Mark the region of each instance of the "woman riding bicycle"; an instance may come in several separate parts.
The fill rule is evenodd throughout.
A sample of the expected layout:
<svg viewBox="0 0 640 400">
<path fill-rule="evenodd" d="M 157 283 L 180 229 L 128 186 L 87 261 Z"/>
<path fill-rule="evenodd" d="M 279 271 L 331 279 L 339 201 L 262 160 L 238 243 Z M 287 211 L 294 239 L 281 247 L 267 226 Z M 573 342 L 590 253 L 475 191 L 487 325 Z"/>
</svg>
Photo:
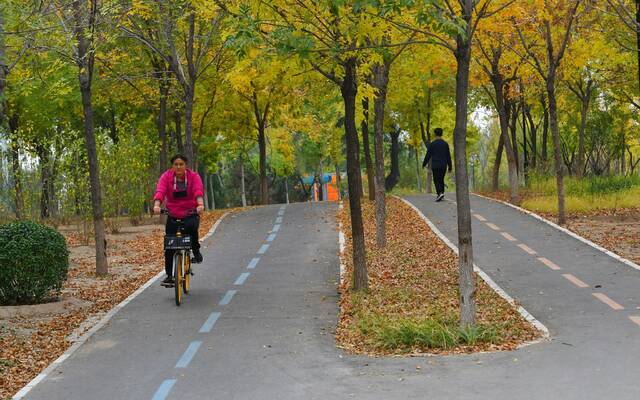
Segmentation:
<svg viewBox="0 0 640 400">
<path fill-rule="evenodd" d="M 199 250 L 200 246 L 198 238 L 199 216 L 204 210 L 204 190 L 202 181 L 199 174 L 185 167 L 188 161 L 184 155 L 178 154 L 171 158 L 172 168 L 163 173 L 158 182 L 154 200 L 154 213 L 160 214 L 162 202 L 169 213 L 166 224 L 165 233 L 172 236 L 178 232 L 178 220 L 184 221 L 184 232 L 191 236 L 192 249 L 194 257 L 193 261 L 197 263 L 202 262 L 202 256 Z M 173 270 L 173 260 L 174 250 L 165 250 L 165 268 L 167 276 L 162 282 L 163 286 L 171 287 L 174 283 Z"/>
</svg>

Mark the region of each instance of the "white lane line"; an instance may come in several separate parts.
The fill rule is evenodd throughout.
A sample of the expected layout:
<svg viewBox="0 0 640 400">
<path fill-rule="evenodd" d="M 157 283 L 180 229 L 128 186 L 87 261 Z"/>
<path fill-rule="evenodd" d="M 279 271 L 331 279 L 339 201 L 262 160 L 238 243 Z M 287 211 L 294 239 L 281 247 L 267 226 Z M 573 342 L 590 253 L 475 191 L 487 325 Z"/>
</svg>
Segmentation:
<svg viewBox="0 0 640 400">
<path fill-rule="evenodd" d="M 506 232 L 501 232 L 501 235 L 506 239 L 512 242 L 518 241 L 517 240 L 517 239 L 508 233 Z"/>
<path fill-rule="evenodd" d="M 153 400 L 165 400 L 169 394 L 172 388 L 175 384 L 177 381 L 177 379 L 166 379 L 160 386 L 154 395 L 152 399 Z"/>
<path fill-rule="evenodd" d="M 581 288 L 586 288 L 590 286 L 578 278 L 571 274 L 563 274 L 563 277 L 570 281 L 571 282 L 575 285 Z"/>
<path fill-rule="evenodd" d="M 613 300 L 606 295 L 602 293 L 592 293 L 594 297 L 598 298 L 599 300 L 607 305 L 614 310 L 624 310 L 624 307 Z"/>
<path fill-rule="evenodd" d="M 255 269 L 260 260 L 260 258 L 253 258 L 247 266 L 247 269 Z"/>
<path fill-rule="evenodd" d="M 474 272 L 478 274 L 494 291 L 512 305 L 517 308 L 518 313 L 524 317 L 528 321 L 536 327 L 543 335 L 546 340 L 550 335 L 548 328 L 532 315 L 523 307 L 517 304 L 515 300 L 499 286 L 482 270 L 478 266 L 474 264 Z M 417 207 L 407 200 L 394 195 L 395 198 L 401 200 L 416 212 L 438 237 L 458 255 L 459 251 L 456 245 L 451 242 Z M 521 345 L 520 348 L 530 344 L 538 343 L 542 340 L 536 340 Z"/>
<path fill-rule="evenodd" d="M 283 216 L 285 211 L 284 210 L 280 210 L 278 213 L 278 216 Z"/>
<path fill-rule="evenodd" d="M 496 225 L 492 223 L 486 223 L 487 226 L 493 230 L 498 231 L 502 230 Z"/>
<path fill-rule="evenodd" d="M 283 218 L 281 216 L 277 218 L 276 219 L 275 223 L 277 224 L 281 224 L 283 222 Z"/>
<path fill-rule="evenodd" d="M 636 324 L 640 326 L 640 316 L 629 316 L 629 319 Z"/>
<path fill-rule="evenodd" d="M 287 205 L 281 205 L 280 208 L 280 210 L 284 211 L 286 209 Z"/>
<path fill-rule="evenodd" d="M 512 208 L 530 216 L 558 230 L 563 232 L 577 240 L 582 242 L 593 248 L 598 250 L 636 270 L 640 270 L 640 265 L 637 264 L 613 252 L 602 247 L 567 229 L 558 225 L 539 215 L 530 211 L 506 202 L 477 194 L 474 193 L 474 195 L 489 201 L 497 202 Z"/>
<path fill-rule="evenodd" d="M 537 255 L 537 252 L 526 245 L 524 244 L 519 244 L 518 247 L 522 249 L 524 251 L 531 255 Z"/>
<path fill-rule="evenodd" d="M 260 248 L 257 253 L 258 254 L 262 255 L 265 254 L 269 247 L 269 245 L 267 244 L 263 244 Z"/>
<path fill-rule="evenodd" d="M 192 341 L 189 345 L 186 351 L 181 357 L 175 366 L 175 368 L 186 368 L 189 364 L 202 344 L 202 341 Z"/>
<path fill-rule="evenodd" d="M 273 233 L 269 235 L 267 239 L 267 242 L 273 242 L 275 239 L 277 235 L 274 233 Z"/>
<path fill-rule="evenodd" d="M 232 299 L 233 297 L 237 292 L 236 290 L 229 290 L 221 300 L 219 303 L 219 305 L 228 305 Z"/>
<path fill-rule="evenodd" d="M 281 227 L 281 225 L 279 224 L 275 224 L 272 230 L 272 232 L 276 233 L 274 232 L 279 232 L 279 231 Z"/>
<path fill-rule="evenodd" d="M 210 333 L 215 324 L 221 315 L 221 313 L 219 312 L 212 312 L 201 328 L 200 327 L 199 333 Z"/>
<path fill-rule="evenodd" d="M 487 222 L 487 219 L 481 215 L 479 214 L 474 214 L 474 217 L 480 221 L 483 222 Z"/>
<path fill-rule="evenodd" d="M 234 285 L 243 285 L 247 279 L 250 275 L 250 273 L 246 272 L 242 273 L 241 273 L 235 282 Z"/>
<path fill-rule="evenodd" d="M 538 260 L 542 263 L 546 265 L 548 267 L 553 270 L 561 270 L 562 268 L 548 259 L 543 257 L 539 257 Z"/>
</svg>

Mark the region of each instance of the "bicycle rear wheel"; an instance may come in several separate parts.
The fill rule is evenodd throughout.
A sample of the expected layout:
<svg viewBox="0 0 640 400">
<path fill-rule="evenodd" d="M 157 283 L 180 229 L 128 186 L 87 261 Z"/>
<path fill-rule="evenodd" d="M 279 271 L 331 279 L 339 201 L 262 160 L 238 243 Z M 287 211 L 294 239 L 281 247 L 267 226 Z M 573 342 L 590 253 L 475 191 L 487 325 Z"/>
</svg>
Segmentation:
<svg viewBox="0 0 640 400">
<path fill-rule="evenodd" d="M 174 286 L 175 292 L 175 300 L 176 306 L 181 306 L 183 283 L 183 256 L 181 252 L 177 252 L 174 256 L 174 272 L 175 282 Z"/>
<path fill-rule="evenodd" d="M 191 265 L 190 257 L 187 253 L 185 258 L 184 256 L 184 262 L 185 266 L 184 270 L 183 289 L 184 293 L 188 295 L 190 288 Z"/>
</svg>

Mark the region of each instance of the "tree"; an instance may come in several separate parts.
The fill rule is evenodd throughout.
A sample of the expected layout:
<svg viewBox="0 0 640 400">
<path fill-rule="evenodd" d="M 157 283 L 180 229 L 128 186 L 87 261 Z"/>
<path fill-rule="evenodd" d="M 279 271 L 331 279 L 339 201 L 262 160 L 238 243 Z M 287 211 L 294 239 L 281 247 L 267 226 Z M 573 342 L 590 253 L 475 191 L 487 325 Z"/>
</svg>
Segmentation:
<svg viewBox="0 0 640 400">
<path fill-rule="evenodd" d="M 523 8 L 522 14 L 518 20 L 512 18 L 524 50 L 523 59 L 527 60 L 544 81 L 549 107 L 550 123 L 553 142 L 558 204 L 558 223 L 563 226 L 566 222 L 564 175 L 561 153 L 561 146 L 558 119 L 558 113 L 556 92 L 557 76 L 572 34 L 574 30 L 574 26 L 582 0 L 575 0 L 566 2 L 557 2 L 537 1 L 528 7 Z M 542 46 L 537 45 L 538 40 L 544 41 Z M 531 32 L 540 32 L 540 35 L 532 35 Z"/>
<path fill-rule="evenodd" d="M 158 56 L 168 65 L 182 91 L 185 137 L 184 150 L 189 160 L 195 160 L 193 137 L 193 115 L 198 81 L 209 67 L 223 56 L 227 43 L 222 39 L 223 25 L 226 14 L 223 10 L 213 9 L 206 3 L 186 1 L 184 5 L 164 0 L 155 1 L 144 0 L 133 4 L 120 28 L 125 34 L 139 41 Z M 160 21 L 156 31 L 146 28 L 155 17 Z"/>
</svg>

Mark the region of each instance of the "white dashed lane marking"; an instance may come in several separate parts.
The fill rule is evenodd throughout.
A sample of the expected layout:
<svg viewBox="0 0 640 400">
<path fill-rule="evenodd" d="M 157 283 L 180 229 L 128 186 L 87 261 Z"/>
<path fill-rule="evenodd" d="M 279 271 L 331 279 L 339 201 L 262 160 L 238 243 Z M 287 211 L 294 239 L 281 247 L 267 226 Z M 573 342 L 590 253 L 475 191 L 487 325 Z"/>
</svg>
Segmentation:
<svg viewBox="0 0 640 400">
<path fill-rule="evenodd" d="M 563 269 L 551 261 L 546 258 L 542 257 L 541 257 L 537 259 L 548 267 L 553 270 L 559 270 Z"/>
<path fill-rule="evenodd" d="M 595 297 L 607 305 L 614 310 L 618 311 L 620 310 L 624 310 L 624 307 L 613 300 L 606 295 L 602 293 L 592 293 L 594 297 Z"/>
<path fill-rule="evenodd" d="M 586 288 L 590 286 L 584 282 L 573 275 L 571 274 L 563 274 L 563 277 L 571 282 L 575 285 L 581 288 Z"/>
<path fill-rule="evenodd" d="M 501 235 L 506 239 L 512 242 L 518 241 L 517 240 L 517 239 L 508 233 L 506 232 L 501 232 Z"/>
<path fill-rule="evenodd" d="M 538 253 L 526 245 L 524 244 L 519 244 L 518 247 L 519 247 L 524 251 L 531 255 L 535 255 Z"/>
</svg>

